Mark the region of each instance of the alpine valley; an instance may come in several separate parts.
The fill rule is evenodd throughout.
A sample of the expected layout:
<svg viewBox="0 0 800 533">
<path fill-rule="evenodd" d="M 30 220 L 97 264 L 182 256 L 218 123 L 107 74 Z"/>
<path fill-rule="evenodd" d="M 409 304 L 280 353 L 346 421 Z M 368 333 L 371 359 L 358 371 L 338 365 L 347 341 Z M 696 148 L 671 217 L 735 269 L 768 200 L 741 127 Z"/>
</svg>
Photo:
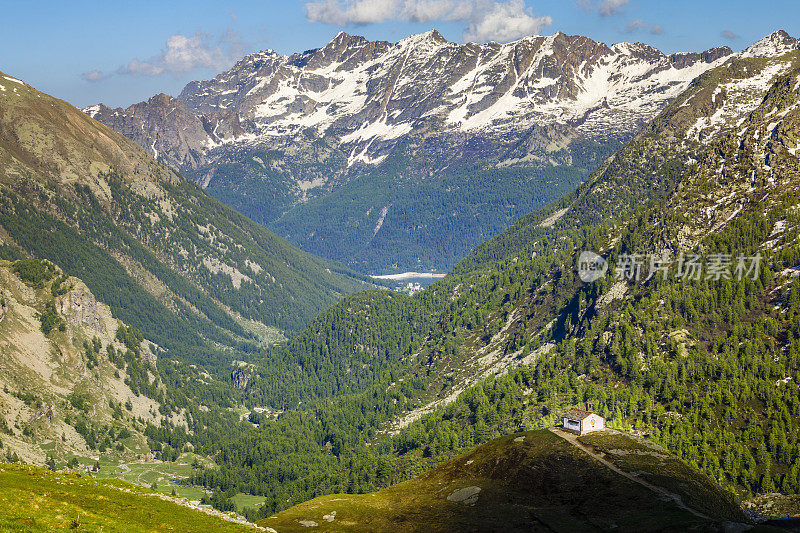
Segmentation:
<svg viewBox="0 0 800 533">
<path fill-rule="evenodd" d="M 314 408 L 294 410 L 223 447 L 221 466 L 194 479 L 208 486 L 265 493 L 276 510 L 322 494 L 369 492 L 409 478 L 496 436 L 555 425 L 566 407 L 589 404 L 614 427 L 652 439 L 763 513 L 797 514 L 800 406 L 798 325 L 798 232 L 800 51 L 778 49 L 761 57 L 736 57 L 704 73 L 571 194 L 526 217 L 470 254 L 448 276 L 412 298 L 384 292 L 361 293 L 344 299 L 289 342 L 270 351 L 246 392 L 251 402 L 286 408 L 292 391 L 297 405 L 314 402 Z M 320 520 L 316 510 L 397 525 L 422 511 L 408 506 L 387 517 L 364 508 L 401 509 L 390 502 L 405 490 L 429 499 L 468 486 L 489 490 L 497 482 L 514 484 L 514 477 L 470 470 L 467 456 L 414 482 L 376 493 L 382 504 L 339 496 L 313 502 L 265 520 L 264 524 Z M 763 257 L 759 274 L 745 277 L 679 277 L 679 253 Z M 635 281 L 613 274 L 623 254 L 666 252 L 674 258 L 667 275 Z M 582 250 L 595 250 L 613 264 L 606 275 L 588 284 L 579 280 L 575 266 Z M 291 393 L 273 377 L 296 367 Z M 574 510 L 593 495 L 579 491 L 568 507 Z M 623 446 L 604 457 L 630 456 Z M 298 451 L 290 432 L 309 447 Z M 290 472 L 280 465 L 287 455 L 294 466 Z M 661 479 L 657 487 L 674 486 L 674 480 Z M 566 532 L 577 526 L 560 524 L 553 529 Z"/>
<path fill-rule="evenodd" d="M 121 111 L 97 106 L 82 111 L 0 73 L 0 458 L 0 529 L 12 531 L 579 531 L 777 531 L 778 518 L 800 515 L 800 56 L 797 40 L 777 31 L 738 54 L 727 49 L 668 56 L 641 44 L 606 45 L 560 33 L 506 44 L 455 45 L 433 32 L 390 44 L 340 34 L 324 48 L 288 57 L 256 53 L 210 82 L 191 83 L 177 100 L 163 95 Z M 355 272 L 418 268 L 452 268 L 446 276 L 413 296 L 387 290 Z M 565 411 L 590 407 L 609 427 L 580 437 L 557 428 Z M 671 258 L 657 276 L 626 276 L 624 258 L 646 253 Z M 610 267 L 584 282 L 576 268 L 583 251 L 594 251 Z M 298 249 L 245 216 L 267 224 L 325 260 Z M 683 258 L 698 256 L 704 275 L 687 276 Z M 759 258 L 758 268 L 739 269 L 739 258 Z M 714 258 L 731 262 L 729 271 L 711 269 Z"/>
</svg>

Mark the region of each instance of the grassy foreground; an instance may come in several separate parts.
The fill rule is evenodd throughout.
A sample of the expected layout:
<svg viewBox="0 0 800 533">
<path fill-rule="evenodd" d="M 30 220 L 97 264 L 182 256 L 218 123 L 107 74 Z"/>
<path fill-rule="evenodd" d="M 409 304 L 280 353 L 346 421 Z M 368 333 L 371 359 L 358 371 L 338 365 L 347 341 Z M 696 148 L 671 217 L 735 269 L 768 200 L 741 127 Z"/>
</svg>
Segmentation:
<svg viewBox="0 0 800 533">
<path fill-rule="evenodd" d="M 607 460 L 625 472 L 635 473 L 638 477 L 681 496 L 682 501 L 694 509 L 709 516 L 719 517 L 731 521 L 740 522 L 745 519 L 739 503 L 732 494 L 723 490 L 709 477 L 697 470 L 692 468 L 674 455 L 650 441 L 616 433 L 601 432 L 587 435 L 579 438 L 580 442 L 593 448 L 596 453 L 600 453 Z"/>
<path fill-rule="evenodd" d="M 160 498 L 156 492 L 114 480 L 100 480 L 77 474 L 52 472 L 34 467 L 15 465 L 0 465 L 0 531 L 27 532 L 76 531 L 132 532 L 230 532 L 253 531 L 251 527 L 227 521 Z"/>
</svg>

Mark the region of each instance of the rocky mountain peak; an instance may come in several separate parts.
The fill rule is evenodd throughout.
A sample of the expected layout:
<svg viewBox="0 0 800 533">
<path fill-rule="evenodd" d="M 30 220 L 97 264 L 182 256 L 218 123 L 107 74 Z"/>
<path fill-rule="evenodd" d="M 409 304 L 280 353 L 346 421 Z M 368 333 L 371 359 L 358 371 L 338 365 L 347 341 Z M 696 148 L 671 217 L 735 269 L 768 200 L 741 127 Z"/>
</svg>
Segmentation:
<svg viewBox="0 0 800 533">
<path fill-rule="evenodd" d="M 764 57 L 778 55 L 797 49 L 800 45 L 800 39 L 792 37 L 784 30 L 778 30 L 761 39 L 746 49 L 742 53 L 743 57 Z"/>
<path fill-rule="evenodd" d="M 696 62 L 713 63 L 723 58 L 727 58 L 733 54 L 732 48 L 726 46 L 715 47 L 700 53 L 691 52 L 687 53 L 674 53 L 669 56 L 669 61 L 678 68 L 683 68 Z"/>
<path fill-rule="evenodd" d="M 350 46 L 358 46 L 368 41 L 364 37 L 356 35 L 351 35 L 345 32 L 341 31 L 322 49 L 331 51 L 336 50 L 341 50 Z"/>
<path fill-rule="evenodd" d="M 451 43 L 439 33 L 435 28 L 426 32 L 419 34 L 411 35 L 399 41 L 397 45 L 408 48 L 408 47 L 431 46 L 435 47 L 455 43 Z"/>
<path fill-rule="evenodd" d="M 333 136 L 351 166 L 356 163 L 372 165 L 382 162 L 396 144 L 414 129 L 435 119 L 441 131 L 479 132 L 490 136 L 547 124 L 579 125 L 589 137 L 628 134 L 684 88 L 694 77 L 731 53 L 727 47 L 699 53 L 667 56 L 644 43 L 620 43 L 610 47 L 581 36 L 570 36 L 560 32 L 547 37 L 530 36 L 511 43 L 459 44 L 449 42 L 435 29 L 394 42 L 372 41 L 340 31 L 325 47 L 283 57 L 269 51 L 249 55 L 212 80 L 188 83 L 178 98 L 188 111 L 197 114 L 198 136 L 193 146 L 181 149 L 180 165 L 186 165 L 187 148 L 204 155 L 211 149 L 237 143 L 268 143 L 307 131 Z M 158 146 L 167 136 L 140 142 L 177 162 L 169 145 Z"/>
<path fill-rule="evenodd" d="M 150 98 L 148 102 L 150 104 L 161 107 L 166 107 L 180 102 L 177 99 L 171 96 L 164 93 L 160 93 Z"/>
<path fill-rule="evenodd" d="M 209 152 L 230 145 L 272 144 L 304 132 L 330 136 L 346 158 L 349 164 L 379 164 L 399 141 L 416 128 L 435 122 L 438 132 L 457 131 L 471 135 L 492 136 L 524 131 L 534 125 L 579 125 L 580 133 L 592 138 L 627 137 L 689 84 L 696 76 L 733 55 L 727 46 L 703 51 L 666 55 L 645 43 L 620 43 L 609 46 L 582 36 L 569 36 L 560 31 L 548 37 L 530 36 L 511 43 L 463 44 L 450 43 L 436 29 L 395 42 L 373 41 L 341 31 L 324 47 L 283 57 L 271 50 L 250 54 L 211 80 L 190 82 L 176 99 L 183 105 L 181 130 L 191 121 L 190 134 L 170 135 L 129 124 L 124 111 L 91 106 L 86 113 L 129 135 L 152 152 L 187 171 L 215 158 Z M 770 56 L 796 48 L 799 41 L 780 29 L 741 52 L 743 56 Z M 146 104 L 154 107 L 179 106 L 164 94 Z M 180 138 L 178 154 L 168 138 Z M 145 112 L 138 106 L 131 106 L 140 115 Z"/>
</svg>

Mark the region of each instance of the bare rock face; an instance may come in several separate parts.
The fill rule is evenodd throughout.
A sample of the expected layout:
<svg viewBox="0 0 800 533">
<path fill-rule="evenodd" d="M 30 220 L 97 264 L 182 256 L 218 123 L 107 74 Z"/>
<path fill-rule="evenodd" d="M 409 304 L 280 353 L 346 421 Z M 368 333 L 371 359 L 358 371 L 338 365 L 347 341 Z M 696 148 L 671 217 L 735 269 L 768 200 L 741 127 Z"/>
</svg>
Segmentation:
<svg viewBox="0 0 800 533">
<path fill-rule="evenodd" d="M 742 56 L 747 57 L 764 57 L 778 55 L 800 48 L 800 39 L 793 38 L 785 30 L 779 30 L 763 38 L 746 49 L 742 52 Z"/>
<path fill-rule="evenodd" d="M 157 362 L 157 357 L 156 353 L 152 350 L 152 346 L 148 342 L 144 342 L 142 346 L 142 350 L 141 355 L 146 364 L 153 368 L 156 368 Z"/>
<path fill-rule="evenodd" d="M 205 131 L 203 118 L 188 110 L 179 100 L 162 93 L 153 97 L 149 100 L 131 106 L 125 110 L 113 109 L 101 104 L 83 110 L 90 116 L 132 139 L 146 149 L 156 158 L 166 159 L 175 167 L 194 169 L 206 162 L 203 152 L 209 141 L 214 138 L 213 131 Z"/>
<path fill-rule="evenodd" d="M 87 327 L 106 339 L 112 339 L 116 333 L 116 322 L 107 306 L 97 301 L 94 296 L 84 284 L 73 278 L 68 282 L 74 284 L 70 291 L 56 299 L 56 308 L 59 313 L 64 316 L 67 322 L 74 327 Z"/>
</svg>

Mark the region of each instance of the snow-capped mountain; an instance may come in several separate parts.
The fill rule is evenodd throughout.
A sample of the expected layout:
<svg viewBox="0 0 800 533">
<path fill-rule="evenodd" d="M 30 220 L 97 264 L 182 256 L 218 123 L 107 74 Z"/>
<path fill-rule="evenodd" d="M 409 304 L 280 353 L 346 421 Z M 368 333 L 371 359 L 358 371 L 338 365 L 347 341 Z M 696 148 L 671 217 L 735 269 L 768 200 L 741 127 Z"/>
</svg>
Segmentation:
<svg viewBox="0 0 800 533">
<path fill-rule="evenodd" d="M 434 30 L 393 43 L 371 41 L 341 32 L 323 48 L 283 57 L 271 50 L 247 55 L 230 70 L 210 80 L 189 83 L 175 101 L 161 95 L 145 104 L 138 104 L 124 111 L 94 106 L 88 110 L 96 118 L 122 130 L 139 129 L 145 147 L 182 166 L 199 164 L 181 148 L 207 153 L 224 144 L 270 142 L 312 130 L 315 136 L 334 135 L 349 164 L 382 162 L 399 139 L 419 129 L 475 135 L 498 135 L 544 124 L 565 124 L 594 139 L 629 134 L 683 90 L 693 78 L 733 53 L 726 47 L 700 53 L 666 55 L 641 43 L 623 43 L 610 46 L 579 36 L 556 35 L 528 37 L 508 44 L 452 44 Z M 176 115 L 172 120 L 184 133 L 182 139 L 173 139 L 155 115 L 152 109 L 162 110 L 161 117 Z"/>
<path fill-rule="evenodd" d="M 124 110 L 98 105 L 85 109 L 91 116 L 131 138 L 249 216 L 274 227 L 295 242 L 308 245 L 307 239 L 323 239 L 324 228 L 306 225 L 298 229 L 284 219 L 313 197 L 325 197 L 361 176 L 372 175 L 388 164 L 405 179 L 422 180 L 455 171 L 576 165 L 576 158 L 591 166 L 632 135 L 701 74 L 735 56 L 769 56 L 797 48 L 798 40 L 778 31 L 736 55 L 727 46 L 698 53 L 665 54 L 643 43 L 603 44 L 578 35 L 531 36 L 508 44 L 452 44 L 434 30 L 395 42 L 371 41 L 341 32 L 324 47 L 284 57 L 271 50 L 250 54 L 212 80 L 190 82 L 176 99 L 162 94 Z M 375 229 L 374 216 L 399 202 L 387 200 L 379 205 L 363 205 L 364 224 Z M 380 227 L 385 230 L 393 215 L 390 210 Z M 325 250 L 311 245 L 306 248 L 325 254 Z M 475 239 L 488 237 L 484 227 Z M 518 215 L 507 210 L 505 218 Z"/>
</svg>

